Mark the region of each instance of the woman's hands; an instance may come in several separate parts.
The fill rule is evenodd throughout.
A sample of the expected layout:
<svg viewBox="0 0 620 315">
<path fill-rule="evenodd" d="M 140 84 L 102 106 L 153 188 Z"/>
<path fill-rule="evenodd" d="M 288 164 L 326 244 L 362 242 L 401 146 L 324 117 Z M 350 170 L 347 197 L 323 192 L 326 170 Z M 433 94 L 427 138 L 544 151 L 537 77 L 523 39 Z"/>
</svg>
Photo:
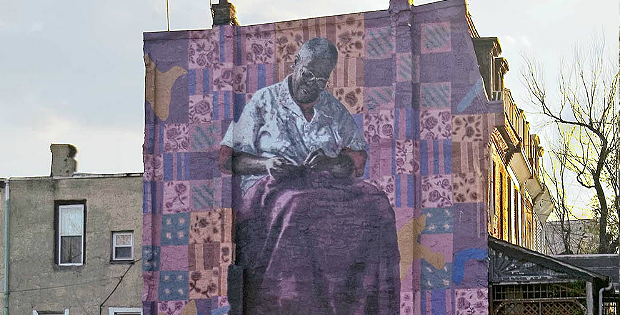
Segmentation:
<svg viewBox="0 0 620 315">
<path fill-rule="evenodd" d="M 264 160 L 264 165 L 267 171 L 267 173 L 275 179 L 278 180 L 289 178 L 301 175 L 301 171 L 302 173 L 304 168 L 303 166 L 298 166 L 286 159 L 281 157 L 275 157 Z"/>
<path fill-rule="evenodd" d="M 334 158 L 327 156 L 321 148 L 310 153 L 306 159 L 304 164 L 312 170 L 319 171 L 329 171 L 333 176 L 341 178 L 351 176 L 354 170 L 354 166 L 353 162 L 349 156 L 341 153 L 336 157 Z"/>
</svg>

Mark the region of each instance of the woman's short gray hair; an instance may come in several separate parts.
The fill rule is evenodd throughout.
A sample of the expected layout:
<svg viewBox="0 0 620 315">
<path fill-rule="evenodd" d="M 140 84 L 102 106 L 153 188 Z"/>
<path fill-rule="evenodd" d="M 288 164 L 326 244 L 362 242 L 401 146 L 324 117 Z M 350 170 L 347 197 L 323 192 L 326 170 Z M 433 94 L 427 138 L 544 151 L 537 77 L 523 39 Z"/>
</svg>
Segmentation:
<svg viewBox="0 0 620 315">
<path fill-rule="evenodd" d="M 316 37 L 309 40 L 302 45 L 298 53 L 298 56 L 303 59 L 310 57 L 315 58 L 328 59 L 332 61 L 333 65 L 335 65 L 337 61 L 338 57 L 338 53 L 337 49 L 333 43 L 327 39 L 319 37 Z"/>
</svg>

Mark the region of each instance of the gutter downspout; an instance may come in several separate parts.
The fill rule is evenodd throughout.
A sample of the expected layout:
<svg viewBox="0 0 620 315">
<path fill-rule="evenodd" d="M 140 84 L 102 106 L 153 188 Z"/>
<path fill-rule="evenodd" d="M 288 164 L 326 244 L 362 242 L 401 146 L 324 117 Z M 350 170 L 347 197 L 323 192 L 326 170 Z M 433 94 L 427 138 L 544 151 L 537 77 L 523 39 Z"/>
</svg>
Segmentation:
<svg viewBox="0 0 620 315">
<path fill-rule="evenodd" d="M 613 285 L 614 284 L 610 281 L 609 285 L 607 287 L 599 289 L 599 294 L 598 299 L 599 299 L 598 303 L 599 305 L 598 314 L 601 315 L 602 315 L 602 311 L 603 301 L 602 302 L 603 297 L 602 292 L 605 291 L 612 289 Z"/>
<path fill-rule="evenodd" d="M 5 218 L 4 241 L 4 281 L 4 315 L 9 315 L 9 259 L 10 255 L 9 246 L 9 228 L 10 208 L 10 204 L 9 200 L 10 198 L 10 194 L 9 179 L 5 179 Z"/>
</svg>

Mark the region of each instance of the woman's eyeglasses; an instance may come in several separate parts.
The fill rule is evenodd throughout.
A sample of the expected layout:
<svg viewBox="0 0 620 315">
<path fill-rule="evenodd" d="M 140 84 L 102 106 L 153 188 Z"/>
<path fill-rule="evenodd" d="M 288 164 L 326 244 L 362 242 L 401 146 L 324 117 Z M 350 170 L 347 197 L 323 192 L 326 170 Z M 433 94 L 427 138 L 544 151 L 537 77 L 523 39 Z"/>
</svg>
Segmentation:
<svg viewBox="0 0 620 315">
<path fill-rule="evenodd" d="M 301 69 L 301 73 L 302 79 L 306 82 L 308 82 L 322 89 L 326 88 L 328 83 L 328 79 L 324 78 L 317 77 L 309 70 L 303 68 Z"/>
</svg>

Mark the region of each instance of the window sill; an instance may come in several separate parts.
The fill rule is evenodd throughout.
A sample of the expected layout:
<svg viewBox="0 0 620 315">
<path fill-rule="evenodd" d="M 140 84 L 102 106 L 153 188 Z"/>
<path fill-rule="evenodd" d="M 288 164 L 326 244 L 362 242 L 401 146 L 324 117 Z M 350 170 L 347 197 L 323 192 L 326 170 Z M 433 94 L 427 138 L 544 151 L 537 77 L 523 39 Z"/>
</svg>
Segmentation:
<svg viewBox="0 0 620 315">
<path fill-rule="evenodd" d="M 109 263 L 112 264 L 132 264 L 136 261 L 132 259 L 133 260 L 110 260 Z"/>
</svg>

